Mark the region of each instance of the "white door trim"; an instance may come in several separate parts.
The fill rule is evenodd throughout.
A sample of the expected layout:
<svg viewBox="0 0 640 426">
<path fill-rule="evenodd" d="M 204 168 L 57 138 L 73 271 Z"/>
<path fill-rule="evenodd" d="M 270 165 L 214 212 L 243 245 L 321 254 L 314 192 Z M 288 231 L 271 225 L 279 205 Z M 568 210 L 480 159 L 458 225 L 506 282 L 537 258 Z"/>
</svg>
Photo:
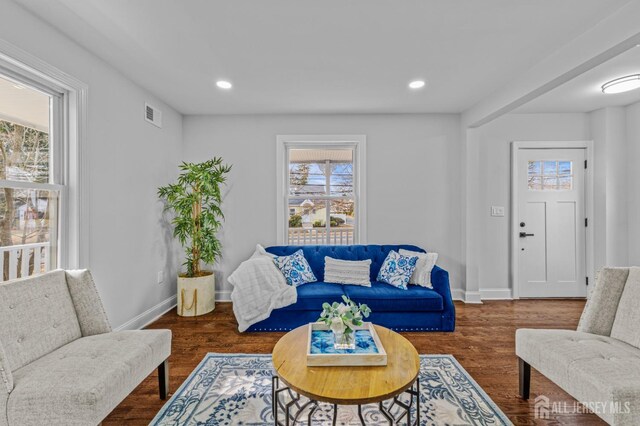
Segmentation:
<svg viewBox="0 0 640 426">
<path fill-rule="evenodd" d="M 518 167 L 517 156 L 520 149 L 585 149 L 588 168 L 585 171 L 585 210 L 589 225 L 586 230 L 586 271 L 590 285 L 594 285 L 594 222 L 593 218 L 594 206 L 594 191 L 593 172 L 595 163 L 593 159 L 593 141 L 512 141 L 511 146 L 511 217 L 510 260 L 511 267 L 510 276 L 511 287 L 513 291 L 513 299 L 519 299 L 520 292 L 518 280 L 518 241 L 519 223 L 518 198 L 516 181 L 518 174 Z"/>
</svg>

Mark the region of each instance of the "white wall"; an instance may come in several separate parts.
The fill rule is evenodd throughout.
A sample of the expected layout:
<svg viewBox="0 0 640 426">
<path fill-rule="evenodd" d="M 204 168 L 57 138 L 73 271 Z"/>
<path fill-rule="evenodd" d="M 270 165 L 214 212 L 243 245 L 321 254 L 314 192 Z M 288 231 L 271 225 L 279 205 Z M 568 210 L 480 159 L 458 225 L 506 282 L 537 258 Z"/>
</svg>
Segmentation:
<svg viewBox="0 0 640 426">
<path fill-rule="evenodd" d="M 92 271 L 112 325 L 117 327 L 175 295 L 175 280 L 176 266 L 179 262 L 175 255 L 175 247 L 161 223 L 161 204 L 157 201 L 156 188 L 171 181 L 177 173 L 177 165 L 181 157 L 182 119 L 181 115 L 126 78 L 107 64 L 12 2 L 4 1 L 2 5 L 1 38 L 84 82 L 89 85 L 88 124 L 88 136 L 83 145 L 87 160 L 87 179 L 89 183 L 90 245 L 89 267 Z M 164 126 L 161 130 L 143 121 L 144 101 L 150 101 L 162 110 Z M 165 281 L 163 285 L 155 284 L 158 270 L 165 270 Z M 139 322 L 129 326 L 140 326 Z"/>
<path fill-rule="evenodd" d="M 368 243 L 411 243 L 440 253 L 439 264 L 450 272 L 453 287 L 459 286 L 460 273 L 462 269 L 460 235 L 461 212 L 460 205 L 459 117 L 455 115 L 258 115 L 254 116 L 186 116 L 183 122 L 186 161 L 199 161 L 219 155 L 233 166 L 223 207 L 227 219 L 222 233 L 223 257 L 216 267 L 220 297 L 228 298 L 229 285 L 225 280 L 237 266 L 251 255 L 256 243 L 271 245 L 276 244 L 276 134 L 365 134 L 367 138 L 367 197 Z"/>
<path fill-rule="evenodd" d="M 627 177 L 628 187 L 627 186 L 628 196 L 628 264 L 633 265 L 640 266 L 640 102 L 626 108 L 627 148 L 628 151 L 627 156 L 628 162 L 627 167 L 628 173 Z"/>
<path fill-rule="evenodd" d="M 467 277 L 467 290 L 477 288 L 483 299 L 511 297 L 509 274 L 510 268 L 510 178 L 510 141 L 557 141 L 590 140 L 589 119 L 588 114 L 577 114 L 509 114 L 474 130 L 472 143 L 476 144 L 474 151 L 475 155 L 468 158 L 474 163 L 467 166 L 472 174 L 467 181 L 474 185 L 469 188 L 469 196 L 467 242 L 474 249 L 469 251 L 467 260 L 471 270 Z M 491 206 L 505 206 L 505 217 L 491 217 L 490 212 Z"/>
<path fill-rule="evenodd" d="M 594 187 L 595 195 L 595 269 L 597 270 L 604 266 L 628 266 L 628 186 L 626 114 L 625 107 L 610 107 L 591 112 L 590 117 L 591 136 L 594 142 L 595 154 L 595 183 Z"/>
</svg>

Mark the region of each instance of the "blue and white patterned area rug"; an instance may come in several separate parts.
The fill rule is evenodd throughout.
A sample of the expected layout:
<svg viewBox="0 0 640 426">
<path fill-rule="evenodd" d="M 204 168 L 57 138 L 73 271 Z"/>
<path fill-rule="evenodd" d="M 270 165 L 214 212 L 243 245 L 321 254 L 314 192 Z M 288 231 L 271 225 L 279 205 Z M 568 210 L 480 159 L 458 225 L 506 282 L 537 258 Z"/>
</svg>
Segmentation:
<svg viewBox="0 0 640 426">
<path fill-rule="evenodd" d="M 158 426 L 233 425 L 260 426 L 273 424 L 271 391 L 273 368 L 270 355 L 228 354 L 209 353 L 159 412 L 149 425 Z M 421 370 L 420 374 L 421 394 L 420 408 L 421 412 L 421 425 L 512 425 L 509 420 L 480 387 L 451 355 L 421 355 Z M 367 425 L 387 425 L 388 423 L 378 410 L 376 403 L 362 407 Z M 359 425 L 356 407 L 344 406 L 338 409 L 338 425 Z M 332 405 L 321 403 L 313 418 L 313 425 L 330 425 L 332 420 Z"/>
</svg>

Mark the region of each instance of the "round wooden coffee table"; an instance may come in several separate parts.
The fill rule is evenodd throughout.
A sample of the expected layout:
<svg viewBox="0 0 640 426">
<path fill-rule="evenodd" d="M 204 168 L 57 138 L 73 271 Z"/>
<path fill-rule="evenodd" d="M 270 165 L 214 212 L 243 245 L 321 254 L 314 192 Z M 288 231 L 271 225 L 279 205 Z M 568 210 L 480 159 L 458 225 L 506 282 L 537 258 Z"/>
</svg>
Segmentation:
<svg viewBox="0 0 640 426">
<path fill-rule="evenodd" d="M 387 354 L 387 366 L 359 366 L 355 367 L 335 366 L 309 367 L 306 363 L 308 324 L 289 332 L 278 341 L 272 353 L 273 364 L 277 374 L 274 378 L 273 389 L 273 404 L 275 424 L 280 425 L 277 416 L 280 409 L 284 411 L 287 426 L 290 419 L 295 423 L 302 411 L 309 408 L 309 425 L 319 402 L 334 404 L 334 425 L 337 405 L 357 405 L 360 419 L 364 423 L 361 408 L 361 404 L 379 403 L 380 411 L 392 424 L 398 422 L 405 414 L 411 425 L 410 416 L 411 406 L 415 395 L 417 424 L 419 424 L 419 380 L 420 360 L 416 350 L 408 340 L 396 332 L 380 326 L 374 326 Z M 397 404 L 405 410 L 401 417 L 394 418 L 389 411 L 390 407 L 385 407 L 384 401 L 393 399 L 392 405 Z M 286 391 L 290 393 L 292 399 L 286 404 L 280 403 L 279 394 Z M 410 393 L 409 404 L 400 401 L 397 397 L 404 392 Z M 300 394 L 310 400 L 304 404 L 298 404 Z M 295 405 L 298 414 L 289 415 Z M 279 387 L 279 381 L 283 382 L 286 387 Z M 292 391 L 299 395 L 293 395 Z"/>
</svg>

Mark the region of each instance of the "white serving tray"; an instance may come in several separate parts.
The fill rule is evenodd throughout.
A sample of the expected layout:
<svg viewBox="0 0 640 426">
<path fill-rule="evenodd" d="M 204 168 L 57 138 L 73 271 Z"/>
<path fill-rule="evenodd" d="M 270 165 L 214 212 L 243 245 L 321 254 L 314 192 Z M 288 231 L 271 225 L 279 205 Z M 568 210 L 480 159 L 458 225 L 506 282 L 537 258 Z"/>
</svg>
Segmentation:
<svg viewBox="0 0 640 426">
<path fill-rule="evenodd" d="M 308 324 L 307 355 L 306 357 L 308 366 L 383 366 L 387 365 L 387 354 L 372 323 L 366 321 L 362 326 L 356 327 L 356 330 L 369 330 L 375 343 L 378 353 L 358 353 L 336 354 L 311 354 L 311 348 L 312 332 L 315 330 L 330 330 L 329 326 L 323 323 L 312 323 Z"/>
</svg>

